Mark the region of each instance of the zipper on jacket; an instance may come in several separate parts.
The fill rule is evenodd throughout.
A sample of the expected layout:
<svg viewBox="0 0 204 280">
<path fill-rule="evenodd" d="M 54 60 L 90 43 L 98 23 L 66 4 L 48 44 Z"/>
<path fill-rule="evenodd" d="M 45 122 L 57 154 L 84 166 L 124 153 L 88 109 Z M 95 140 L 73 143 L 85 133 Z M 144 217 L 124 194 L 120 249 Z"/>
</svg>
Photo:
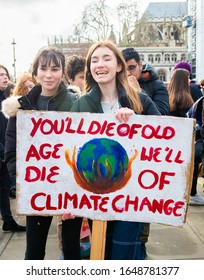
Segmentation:
<svg viewBox="0 0 204 280">
<path fill-rule="evenodd" d="M 46 111 L 48 111 L 50 101 L 54 99 L 63 89 L 63 86 L 57 93 L 48 100 L 46 108 Z"/>
</svg>

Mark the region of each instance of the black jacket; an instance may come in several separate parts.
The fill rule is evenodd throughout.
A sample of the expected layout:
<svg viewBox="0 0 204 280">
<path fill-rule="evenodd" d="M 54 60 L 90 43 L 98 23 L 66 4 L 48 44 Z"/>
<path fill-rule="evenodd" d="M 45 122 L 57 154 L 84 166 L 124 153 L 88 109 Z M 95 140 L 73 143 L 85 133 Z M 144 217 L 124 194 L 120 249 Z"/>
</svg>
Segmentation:
<svg viewBox="0 0 204 280">
<path fill-rule="evenodd" d="M 19 109 L 26 110 L 37 110 L 37 99 L 41 92 L 41 85 L 35 85 L 28 94 L 24 96 L 10 97 L 5 100 L 2 105 L 2 109 L 5 116 L 9 117 L 6 134 L 5 141 L 5 158 L 12 181 L 15 182 L 16 172 L 16 114 Z M 60 85 L 58 92 L 53 98 L 49 101 L 47 109 L 49 111 L 69 111 L 74 102 L 77 98 L 77 96 L 73 94 L 68 91 L 65 85 Z M 22 141 L 22 148 L 23 146 L 23 139 L 19 139 L 18 142 Z"/>
<path fill-rule="evenodd" d="M 103 111 L 101 105 L 101 94 L 100 89 L 98 86 L 94 86 L 90 92 L 86 94 L 81 96 L 74 104 L 71 109 L 72 112 L 82 112 L 99 113 L 103 113 Z M 147 115 L 161 115 L 160 113 L 151 99 L 148 95 L 144 93 L 140 93 L 140 97 L 143 108 L 143 110 L 142 114 Z M 123 89 L 118 88 L 119 97 L 119 101 L 122 107 L 126 107 L 131 108 L 131 106 L 127 96 Z"/>
<path fill-rule="evenodd" d="M 182 107 L 182 109 L 178 108 L 176 108 L 176 110 L 170 112 L 171 117 L 172 116 L 179 117 L 185 117 L 183 118 L 187 117 L 187 112 L 188 112 L 190 108 L 183 109 Z"/>
<path fill-rule="evenodd" d="M 162 116 L 163 115 L 169 115 L 169 97 L 168 92 L 166 86 L 159 78 L 154 68 L 151 64 L 145 64 L 144 66 L 143 64 L 143 69 L 142 73 L 149 72 L 150 76 L 149 78 L 140 78 L 138 81 L 143 91 L 146 92 L 156 105 Z"/>
<path fill-rule="evenodd" d="M 204 111 L 203 109 L 204 105 L 204 96 L 203 96 L 197 100 L 189 110 L 187 113 L 187 117 L 192 118 L 194 118 L 196 121 L 196 140 L 203 139 L 204 139 L 204 133 L 202 133 L 202 124 L 203 126 L 202 118 L 202 114 Z"/>
<path fill-rule="evenodd" d="M 7 120 L 3 114 L 2 111 L 2 104 L 3 100 L 5 100 L 6 99 L 4 93 L 5 92 L 0 90 L 0 160 L 4 159 L 4 155 L 5 141 L 5 136 L 7 124 Z"/>
<path fill-rule="evenodd" d="M 203 96 L 200 88 L 199 85 L 196 84 L 191 82 L 190 85 L 190 92 L 192 97 L 195 103 L 200 97 L 201 97 Z"/>
</svg>

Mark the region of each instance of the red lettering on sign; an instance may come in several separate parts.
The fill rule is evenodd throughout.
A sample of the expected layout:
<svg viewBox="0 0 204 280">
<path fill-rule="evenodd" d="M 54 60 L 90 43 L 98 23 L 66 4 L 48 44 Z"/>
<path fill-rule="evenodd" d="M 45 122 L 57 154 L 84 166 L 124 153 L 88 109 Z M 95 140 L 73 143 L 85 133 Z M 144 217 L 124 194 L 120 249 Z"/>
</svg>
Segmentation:
<svg viewBox="0 0 204 280">
<path fill-rule="evenodd" d="M 165 178 L 168 176 L 174 177 L 176 173 L 174 172 L 166 172 L 162 171 L 160 174 L 160 175 L 156 172 L 152 170 L 144 170 L 139 174 L 138 178 L 138 182 L 140 186 L 144 189 L 152 189 L 156 186 L 158 185 L 158 189 L 161 190 L 163 189 L 165 185 L 169 185 L 170 183 L 170 181 Z M 146 185 L 142 182 L 145 180 L 145 176 L 147 177 L 148 175 L 148 186 L 146 183 Z M 153 179 L 151 181 L 150 179 L 150 175 L 152 175 Z"/>
<path fill-rule="evenodd" d="M 57 181 L 58 180 L 54 180 L 53 177 L 59 175 L 59 172 L 57 172 L 59 169 L 59 167 L 55 166 L 51 167 L 48 171 L 46 167 L 39 168 L 35 166 L 28 166 L 27 168 L 26 166 L 25 176 L 24 180 L 28 182 L 45 181 L 49 182 L 50 183 L 56 183 Z"/>
<path fill-rule="evenodd" d="M 67 191 L 63 194 L 58 194 L 58 199 L 57 203 L 53 204 L 52 199 L 52 195 L 40 192 L 33 195 L 30 203 L 32 208 L 37 211 L 62 209 L 66 211 L 70 207 L 75 209 L 77 208 L 82 209 L 87 208 L 90 210 L 102 212 L 107 212 L 109 207 L 105 208 L 104 205 L 107 205 L 110 199 L 109 197 L 102 197 L 97 194 L 95 199 L 93 195 L 89 195 L 83 194 L 80 199 L 77 194 L 70 195 Z M 156 199 L 151 200 L 147 197 L 141 198 L 141 199 L 137 196 L 131 198 L 128 194 L 127 196 L 121 194 L 112 198 L 112 201 L 110 201 L 110 205 L 115 213 L 119 213 L 128 212 L 132 206 L 135 212 L 142 212 L 146 211 L 154 213 L 164 214 L 168 216 L 172 215 L 177 217 L 182 215 L 182 210 L 185 204 L 183 201 L 175 201 L 172 199 L 168 199 L 166 200 L 162 198 L 158 200 Z M 40 202 L 40 207 L 38 204 L 38 197 Z M 42 197 L 44 197 L 44 202 L 42 202 Z"/>
<path fill-rule="evenodd" d="M 34 158 L 39 161 L 41 159 L 50 159 L 51 157 L 56 159 L 60 158 L 60 154 L 58 154 L 60 146 L 61 147 L 63 147 L 63 144 L 55 144 L 53 148 L 52 149 L 52 145 L 48 143 L 45 143 L 40 145 L 39 152 L 34 145 L 31 145 L 26 156 L 26 160 L 27 162 L 32 158 Z"/>
<path fill-rule="evenodd" d="M 92 207 L 90 202 L 87 196 L 86 195 L 85 193 L 82 197 L 79 205 L 79 209 L 85 208 L 83 207 L 85 206 L 89 209 L 93 208 Z"/>
</svg>

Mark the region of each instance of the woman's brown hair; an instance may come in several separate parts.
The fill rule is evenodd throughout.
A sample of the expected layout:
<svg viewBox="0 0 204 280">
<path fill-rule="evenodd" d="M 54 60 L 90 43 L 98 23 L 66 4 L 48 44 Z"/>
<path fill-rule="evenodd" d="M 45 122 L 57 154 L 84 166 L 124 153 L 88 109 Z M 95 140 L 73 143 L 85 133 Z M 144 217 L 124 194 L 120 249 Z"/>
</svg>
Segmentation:
<svg viewBox="0 0 204 280">
<path fill-rule="evenodd" d="M 189 73 L 187 70 L 178 68 L 173 71 L 168 87 L 169 99 L 170 108 L 170 112 L 174 111 L 177 109 L 187 109 L 191 107 L 194 103 L 190 93 L 190 88 Z"/>
<path fill-rule="evenodd" d="M 143 110 L 139 95 L 138 89 L 130 82 L 128 80 L 126 63 L 121 52 L 117 47 L 115 44 L 108 40 L 97 42 L 91 46 L 86 57 L 85 74 L 85 91 L 90 91 L 93 86 L 98 83 L 93 79 L 90 69 L 91 60 L 93 52 L 98 48 L 101 47 L 106 47 L 113 51 L 116 57 L 117 61 L 122 67 L 121 71 L 120 72 L 116 74 L 116 83 L 118 87 L 122 87 L 125 91 L 126 92 L 131 104 L 133 110 L 138 113 L 142 113 Z"/>
<path fill-rule="evenodd" d="M 48 64 L 49 65 L 53 62 L 57 67 L 61 67 L 63 69 L 63 73 L 64 73 L 65 65 L 65 57 L 63 53 L 58 49 L 54 47 L 42 47 L 38 52 L 34 60 L 32 67 L 32 77 L 35 78 L 37 77 L 37 71 L 40 64 L 41 64 L 45 66 Z"/>
</svg>

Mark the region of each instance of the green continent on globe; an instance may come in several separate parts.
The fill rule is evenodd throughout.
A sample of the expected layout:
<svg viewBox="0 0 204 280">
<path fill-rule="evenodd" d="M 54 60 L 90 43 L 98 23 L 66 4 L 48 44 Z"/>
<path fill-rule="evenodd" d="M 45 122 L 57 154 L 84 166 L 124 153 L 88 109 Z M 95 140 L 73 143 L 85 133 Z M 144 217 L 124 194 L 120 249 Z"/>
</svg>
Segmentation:
<svg viewBox="0 0 204 280">
<path fill-rule="evenodd" d="M 118 181 L 123 174 L 127 171 L 128 163 L 128 157 L 126 152 L 124 148 L 116 141 L 109 139 L 104 138 L 95 139 L 91 140 L 83 145 L 79 150 L 77 157 L 77 163 L 76 161 L 78 171 L 84 179 L 88 182 L 93 182 L 108 183 L 112 182 L 116 180 Z"/>
</svg>

